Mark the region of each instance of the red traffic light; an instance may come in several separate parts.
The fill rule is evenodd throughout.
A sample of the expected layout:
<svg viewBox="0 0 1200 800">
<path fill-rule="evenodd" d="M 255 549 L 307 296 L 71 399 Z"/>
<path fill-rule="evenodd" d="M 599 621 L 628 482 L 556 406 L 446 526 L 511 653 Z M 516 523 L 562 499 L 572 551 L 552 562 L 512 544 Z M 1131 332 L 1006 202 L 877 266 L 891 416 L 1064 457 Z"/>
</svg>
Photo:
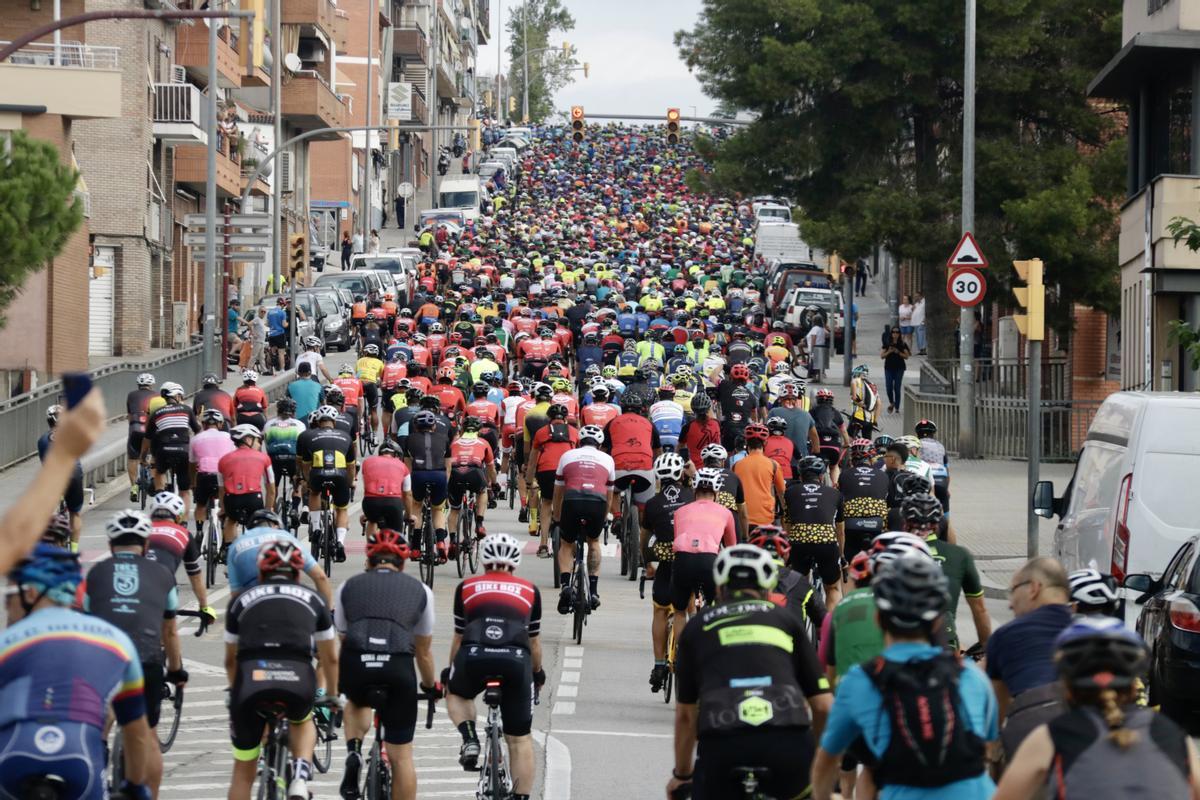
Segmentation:
<svg viewBox="0 0 1200 800">
<path fill-rule="evenodd" d="M 582 120 L 584 117 L 584 110 L 582 106 L 572 106 L 570 112 L 572 120 Z"/>
<path fill-rule="evenodd" d="M 680 112 L 678 108 L 669 108 L 667 111 L 667 118 L 668 122 L 677 122 L 680 118 Z"/>
</svg>

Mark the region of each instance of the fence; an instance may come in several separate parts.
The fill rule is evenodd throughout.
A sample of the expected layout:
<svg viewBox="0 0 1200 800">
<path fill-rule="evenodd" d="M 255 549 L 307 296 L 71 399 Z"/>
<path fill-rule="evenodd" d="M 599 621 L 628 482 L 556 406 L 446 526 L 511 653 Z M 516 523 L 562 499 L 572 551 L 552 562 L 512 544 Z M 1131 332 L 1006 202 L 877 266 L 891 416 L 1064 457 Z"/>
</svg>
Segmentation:
<svg viewBox="0 0 1200 800">
<path fill-rule="evenodd" d="M 158 83 L 153 85 L 154 95 L 153 121 L 160 123 L 173 123 L 190 124 L 199 128 L 207 128 L 207 108 L 202 94 L 196 86 L 186 83 Z"/>
<path fill-rule="evenodd" d="M 10 63 L 14 64 L 40 66 L 51 66 L 97 70 L 119 70 L 120 47 L 86 45 L 76 41 L 64 41 L 58 44 L 41 42 L 27 43 L 11 56 Z M 9 45 L 9 41 L 0 41 L 0 45 Z"/>
<path fill-rule="evenodd" d="M 201 345 L 196 345 L 160 358 L 135 363 L 127 362 L 109 365 L 89 371 L 94 386 L 101 391 L 111 420 L 124 416 L 126 395 L 135 388 L 134 379 L 140 372 L 152 372 L 160 385 L 168 380 L 178 383 L 190 392 L 198 389 L 203 372 Z M 37 453 L 37 439 L 46 431 L 46 409 L 54 404 L 63 402 L 61 381 L 51 381 L 32 391 L 0 403 L 0 470 Z"/>
<path fill-rule="evenodd" d="M 1028 457 L 1026 438 L 1029 408 L 1026 399 L 982 396 L 976 398 L 976 429 L 975 443 L 978 457 L 1023 459 Z M 1100 401 L 1072 401 L 1042 400 L 1042 461 L 1073 461 L 1085 438 L 1088 428 L 1100 405 Z M 958 452 L 958 403 L 953 395 L 921 392 L 905 386 L 903 407 L 905 431 L 912 431 L 918 419 L 930 419 L 938 425 L 939 438 L 950 452 Z"/>
<path fill-rule="evenodd" d="M 979 396 L 1013 398 L 1024 398 L 1027 394 L 1027 366 L 1023 358 L 1019 360 L 1005 359 L 1003 363 L 993 359 L 978 359 L 974 361 L 976 392 Z M 952 394 L 957 393 L 960 362 L 956 360 L 925 360 L 921 368 L 920 388 L 922 392 Z M 1042 368 L 1042 400 L 1064 401 L 1071 397 L 1070 376 L 1066 358 L 1043 359 Z"/>
</svg>

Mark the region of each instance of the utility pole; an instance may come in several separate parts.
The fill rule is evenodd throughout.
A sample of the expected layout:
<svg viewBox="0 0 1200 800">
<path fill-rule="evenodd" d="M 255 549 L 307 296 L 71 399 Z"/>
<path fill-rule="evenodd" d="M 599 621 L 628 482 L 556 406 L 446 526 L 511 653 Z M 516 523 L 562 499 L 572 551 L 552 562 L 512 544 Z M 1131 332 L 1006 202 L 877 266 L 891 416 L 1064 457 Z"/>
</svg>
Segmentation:
<svg viewBox="0 0 1200 800">
<path fill-rule="evenodd" d="M 217 120 L 216 94 L 218 85 L 217 56 L 217 32 L 214 24 L 208 22 L 208 68 L 207 105 L 207 158 L 205 212 L 206 216 L 205 237 L 205 254 L 203 280 L 205 313 L 202 322 L 202 360 L 206 369 L 224 377 L 226 365 L 216 363 L 214 351 L 215 324 L 225 310 L 215 308 L 218 301 L 216 257 L 216 237 L 217 199 L 216 176 Z"/>
<path fill-rule="evenodd" d="M 522 11 L 523 45 L 523 104 L 522 123 L 525 124 L 529 122 L 529 72 L 528 49 L 528 0 L 524 0 Z"/>
<path fill-rule="evenodd" d="M 437 124 L 438 86 L 437 68 L 439 57 L 439 5 L 442 0 L 432 0 L 431 5 L 432 11 L 430 36 L 431 40 L 431 57 L 430 62 L 431 90 L 427 105 L 427 110 L 429 117 L 428 124 L 431 128 L 430 177 L 431 197 L 430 201 L 433 208 L 438 208 L 438 198 L 439 178 L 437 168 L 437 161 L 439 157 L 437 131 L 433 129 Z M 414 208 L 414 219 L 419 219 L 416 209 Z"/>
<path fill-rule="evenodd" d="M 371 141 L 372 131 L 368 130 L 364 132 L 364 154 L 360 187 L 360 212 L 361 233 L 364 250 L 368 247 L 370 228 L 370 220 L 371 196 L 370 183 L 372 152 Z M 372 67 L 374 36 L 377 16 L 373 0 L 368 0 L 367 5 L 368 30 L 366 64 L 366 94 L 364 123 L 368 126 L 372 124 L 372 102 L 374 91 L 372 80 Z"/>
<path fill-rule="evenodd" d="M 503 46 L 502 42 L 504 30 L 503 21 L 503 0 L 497 0 L 497 39 L 496 43 L 497 59 L 496 84 L 496 96 L 497 108 L 496 121 L 503 125 L 505 110 L 503 101 L 502 80 L 502 60 Z"/>
<path fill-rule="evenodd" d="M 965 0 L 964 77 L 962 193 L 961 227 L 964 235 L 972 232 L 974 213 L 975 121 L 976 0 Z M 960 310 L 959 331 L 959 358 L 958 395 L 959 416 L 958 447 L 960 457 L 970 458 L 975 456 L 975 415 L 974 330 L 975 313 L 972 307 L 964 307 Z"/>
<path fill-rule="evenodd" d="M 282 0 L 271 0 L 271 35 L 272 63 L 271 88 L 274 146 L 278 146 L 283 139 L 283 130 L 281 106 L 282 75 L 282 55 L 280 51 L 281 29 L 280 25 Z M 272 256 L 272 287 L 275 292 L 281 291 L 282 226 L 282 206 L 281 175 L 276 171 L 272 186 L 271 212 Z M 247 210 L 243 204 L 243 211 Z"/>
<path fill-rule="evenodd" d="M 843 271 L 841 275 L 843 302 L 843 385 L 850 387 L 853 367 L 853 326 L 854 320 L 853 307 L 855 275 L 854 271 L 859 269 L 857 259 L 849 271 Z M 831 338 L 834 332 L 830 330 Z"/>
</svg>

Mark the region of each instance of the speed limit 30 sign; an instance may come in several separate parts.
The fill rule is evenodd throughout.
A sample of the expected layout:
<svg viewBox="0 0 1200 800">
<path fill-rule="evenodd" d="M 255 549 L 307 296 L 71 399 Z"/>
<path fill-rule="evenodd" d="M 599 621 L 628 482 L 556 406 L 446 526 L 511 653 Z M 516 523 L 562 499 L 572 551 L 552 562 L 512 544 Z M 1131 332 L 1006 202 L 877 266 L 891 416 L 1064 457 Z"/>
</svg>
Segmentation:
<svg viewBox="0 0 1200 800">
<path fill-rule="evenodd" d="M 962 268 L 950 273 L 947 284 L 947 292 L 951 301 L 961 307 L 970 307 L 979 303 L 986 294 L 986 282 L 983 275 L 977 270 L 972 268 Z"/>
</svg>

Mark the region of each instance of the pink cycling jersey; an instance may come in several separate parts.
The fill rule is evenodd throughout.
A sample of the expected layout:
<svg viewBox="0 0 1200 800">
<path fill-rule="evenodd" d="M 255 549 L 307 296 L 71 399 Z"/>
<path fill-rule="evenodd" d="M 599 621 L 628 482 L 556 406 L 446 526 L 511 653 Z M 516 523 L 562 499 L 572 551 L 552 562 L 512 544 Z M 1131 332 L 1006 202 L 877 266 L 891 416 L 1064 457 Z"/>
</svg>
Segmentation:
<svg viewBox="0 0 1200 800">
<path fill-rule="evenodd" d="M 228 433 L 212 428 L 195 435 L 190 442 L 190 462 L 197 465 L 197 473 L 217 473 L 220 460 L 225 455 L 234 451 L 236 447 Z"/>
<path fill-rule="evenodd" d="M 713 501 L 707 500 L 696 500 L 682 506 L 674 512 L 674 553 L 697 553 L 716 554 L 722 544 L 727 547 L 736 544 L 736 529 L 733 515 L 728 509 Z"/>
<path fill-rule="evenodd" d="M 566 491 L 582 492 L 603 497 L 612 489 L 615 478 L 615 470 L 612 457 L 593 447 L 578 447 L 563 454 L 557 465 L 555 484 L 564 487 Z"/>
</svg>

